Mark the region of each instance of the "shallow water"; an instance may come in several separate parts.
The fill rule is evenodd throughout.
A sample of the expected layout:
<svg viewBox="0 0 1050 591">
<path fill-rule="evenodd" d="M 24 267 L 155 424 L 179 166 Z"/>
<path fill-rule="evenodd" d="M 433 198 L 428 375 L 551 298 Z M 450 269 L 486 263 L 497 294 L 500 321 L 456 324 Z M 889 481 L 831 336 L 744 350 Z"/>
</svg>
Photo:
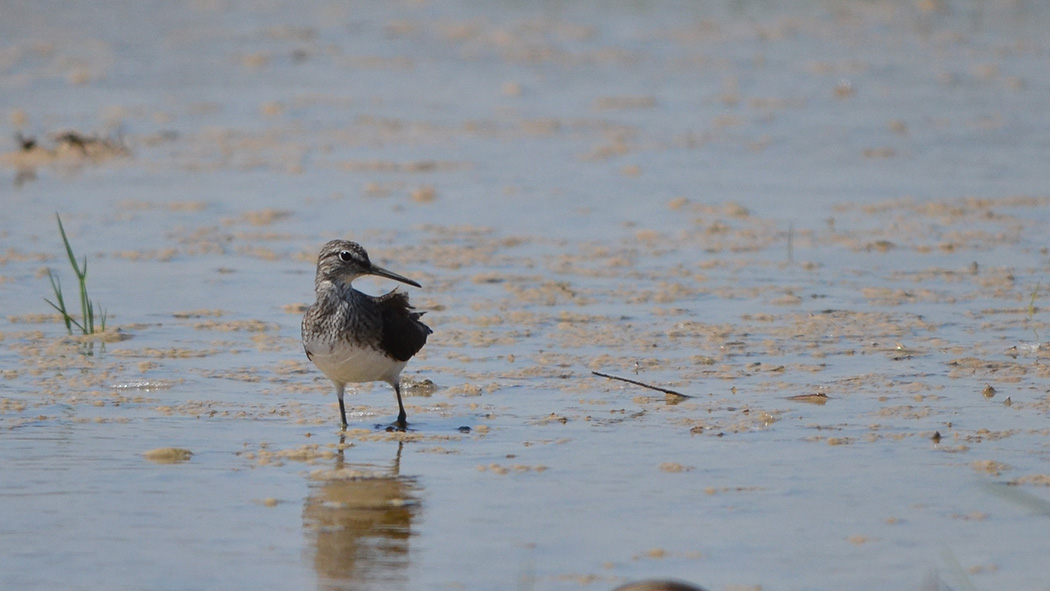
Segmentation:
<svg viewBox="0 0 1050 591">
<path fill-rule="evenodd" d="M 0 25 L 0 82 L 7 109 L 0 136 L 34 136 L 40 149 L 0 153 L 5 210 L 0 227 L 0 588 L 610 589 L 629 580 L 667 576 L 718 589 L 1046 589 L 1050 467 L 1046 270 L 1048 123 L 1046 8 L 1033 2 L 812 2 L 783 9 L 760 3 L 327 4 L 143 3 L 119 10 L 43 3 L 5 9 Z M 424 284 L 410 294 L 435 334 L 405 372 L 411 433 L 387 434 L 397 406 L 386 385 L 363 386 L 348 400 L 352 426 L 341 443 L 332 388 L 302 354 L 297 332 L 302 305 L 310 303 L 316 250 L 335 236 L 359 240 L 377 262 Z M 49 267 L 75 290 L 52 215 L 57 211 L 88 268 L 91 297 L 108 311 L 106 340 L 71 340 L 46 304 Z M 48 135 L 70 129 L 111 140 L 80 149 Z M 596 370 L 688 394 L 685 399 L 592 375 Z M 193 452 L 188 461 L 165 463 L 145 455 L 169 447 Z M 376 294 L 391 284 L 363 280 L 358 286 Z"/>
</svg>

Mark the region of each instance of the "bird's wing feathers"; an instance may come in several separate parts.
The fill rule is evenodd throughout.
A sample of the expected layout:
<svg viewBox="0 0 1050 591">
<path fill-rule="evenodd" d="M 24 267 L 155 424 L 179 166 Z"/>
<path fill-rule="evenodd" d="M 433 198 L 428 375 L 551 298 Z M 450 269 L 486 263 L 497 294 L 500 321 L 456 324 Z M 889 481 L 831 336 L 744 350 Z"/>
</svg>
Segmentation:
<svg viewBox="0 0 1050 591">
<path fill-rule="evenodd" d="M 407 361 L 423 347 L 432 330 L 419 320 L 424 312 L 416 312 L 409 303 L 408 296 L 401 292 L 393 291 L 376 298 L 376 303 L 381 311 L 382 323 L 382 332 L 381 337 L 383 349 L 396 359 L 400 361 Z"/>
</svg>

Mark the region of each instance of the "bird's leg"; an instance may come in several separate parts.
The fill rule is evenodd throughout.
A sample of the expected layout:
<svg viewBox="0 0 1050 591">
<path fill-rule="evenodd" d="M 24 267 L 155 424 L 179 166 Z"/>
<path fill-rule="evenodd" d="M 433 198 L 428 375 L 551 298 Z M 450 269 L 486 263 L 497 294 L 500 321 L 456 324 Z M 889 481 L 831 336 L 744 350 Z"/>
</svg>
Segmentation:
<svg viewBox="0 0 1050 591">
<path fill-rule="evenodd" d="M 340 383 L 335 383 L 339 406 L 341 421 L 341 430 L 345 431 L 348 425 L 346 417 L 344 401 L 344 397 L 345 385 Z"/>
<path fill-rule="evenodd" d="M 403 405 L 399 381 L 393 384 L 399 407 L 399 415 L 396 423 L 399 429 L 403 431 L 407 429 L 407 414 Z"/>
</svg>

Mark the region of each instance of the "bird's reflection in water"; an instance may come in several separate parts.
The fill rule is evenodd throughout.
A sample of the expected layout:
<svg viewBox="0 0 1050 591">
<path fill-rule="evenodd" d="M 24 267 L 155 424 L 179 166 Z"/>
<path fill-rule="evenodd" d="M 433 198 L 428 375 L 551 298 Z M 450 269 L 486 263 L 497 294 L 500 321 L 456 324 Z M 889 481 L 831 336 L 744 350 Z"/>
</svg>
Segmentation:
<svg viewBox="0 0 1050 591">
<path fill-rule="evenodd" d="M 412 534 L 411 524 L 421 513 L 418 498 L 420 490 L 414 479 L 400 476 L 400 459 L 403 443 L 399 443 L 396 456 L 389 467 L 360 464 L 346 464 L 341 449 L 332 469 L 318 470 L 311 475 L 316 481 L 306 499 L 303 514 L 308 553 L 312 552 L 312 560 L 318 576 L 320 589 L 389 589 L 407 581 L 404 573 L 409 564 L 409 545 Z"/>
</svg>

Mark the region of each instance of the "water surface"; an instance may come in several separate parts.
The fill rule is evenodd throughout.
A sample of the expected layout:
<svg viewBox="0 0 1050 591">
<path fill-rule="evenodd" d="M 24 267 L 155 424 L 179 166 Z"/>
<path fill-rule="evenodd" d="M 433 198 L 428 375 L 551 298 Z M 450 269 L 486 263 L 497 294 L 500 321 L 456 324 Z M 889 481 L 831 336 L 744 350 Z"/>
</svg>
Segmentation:
<svg viewBox="0 0 1050 591">
<path fill-rule="evenodd" d="M 141 3 L 119 9 L 44 3 L 8 8 L 0 22 L 0 82 L 5 102 L 0 267 L 0 588 L 212 589 L 606 589 L 641 578 L 671 577 L 718 589 L 1045 589 L 1050 470 L 1046 358 L 1047 100 L 1047 10 L 1035 2 L 811 2 L 781 9 L 762 3 L 440 3 Z M 376 262 L 424 284 L 410 295 L 436 332 L 406 372 L 410 433 L 387 434 L 397 406 L 387 385 L 365 385 L 348 399 L 352 428 L 341 438 L 332 388 L 302 354 L 297 328 L 321 243 L 338 236 L 362 242 Z M 88 258 L 91 297 L 107 311 L 107 339 L 72 340 L 44 302 L 49 267 L 74 291 L 53 215 L 60 212 L 76 252 Z M 189 461 L 158 464 L 144 454 L 169 447 L 192 451 Z M 686 399 L 593 375 L 596 370 L 688 394 Z M 82 148 L 54 136 L 69 130 L 107 141 Z M 377 294 L 392 284 L 361 280 L 359 287 Z M 38 140 L 34 150 L 20 150 L 15 133 Z"/>
</svg>

